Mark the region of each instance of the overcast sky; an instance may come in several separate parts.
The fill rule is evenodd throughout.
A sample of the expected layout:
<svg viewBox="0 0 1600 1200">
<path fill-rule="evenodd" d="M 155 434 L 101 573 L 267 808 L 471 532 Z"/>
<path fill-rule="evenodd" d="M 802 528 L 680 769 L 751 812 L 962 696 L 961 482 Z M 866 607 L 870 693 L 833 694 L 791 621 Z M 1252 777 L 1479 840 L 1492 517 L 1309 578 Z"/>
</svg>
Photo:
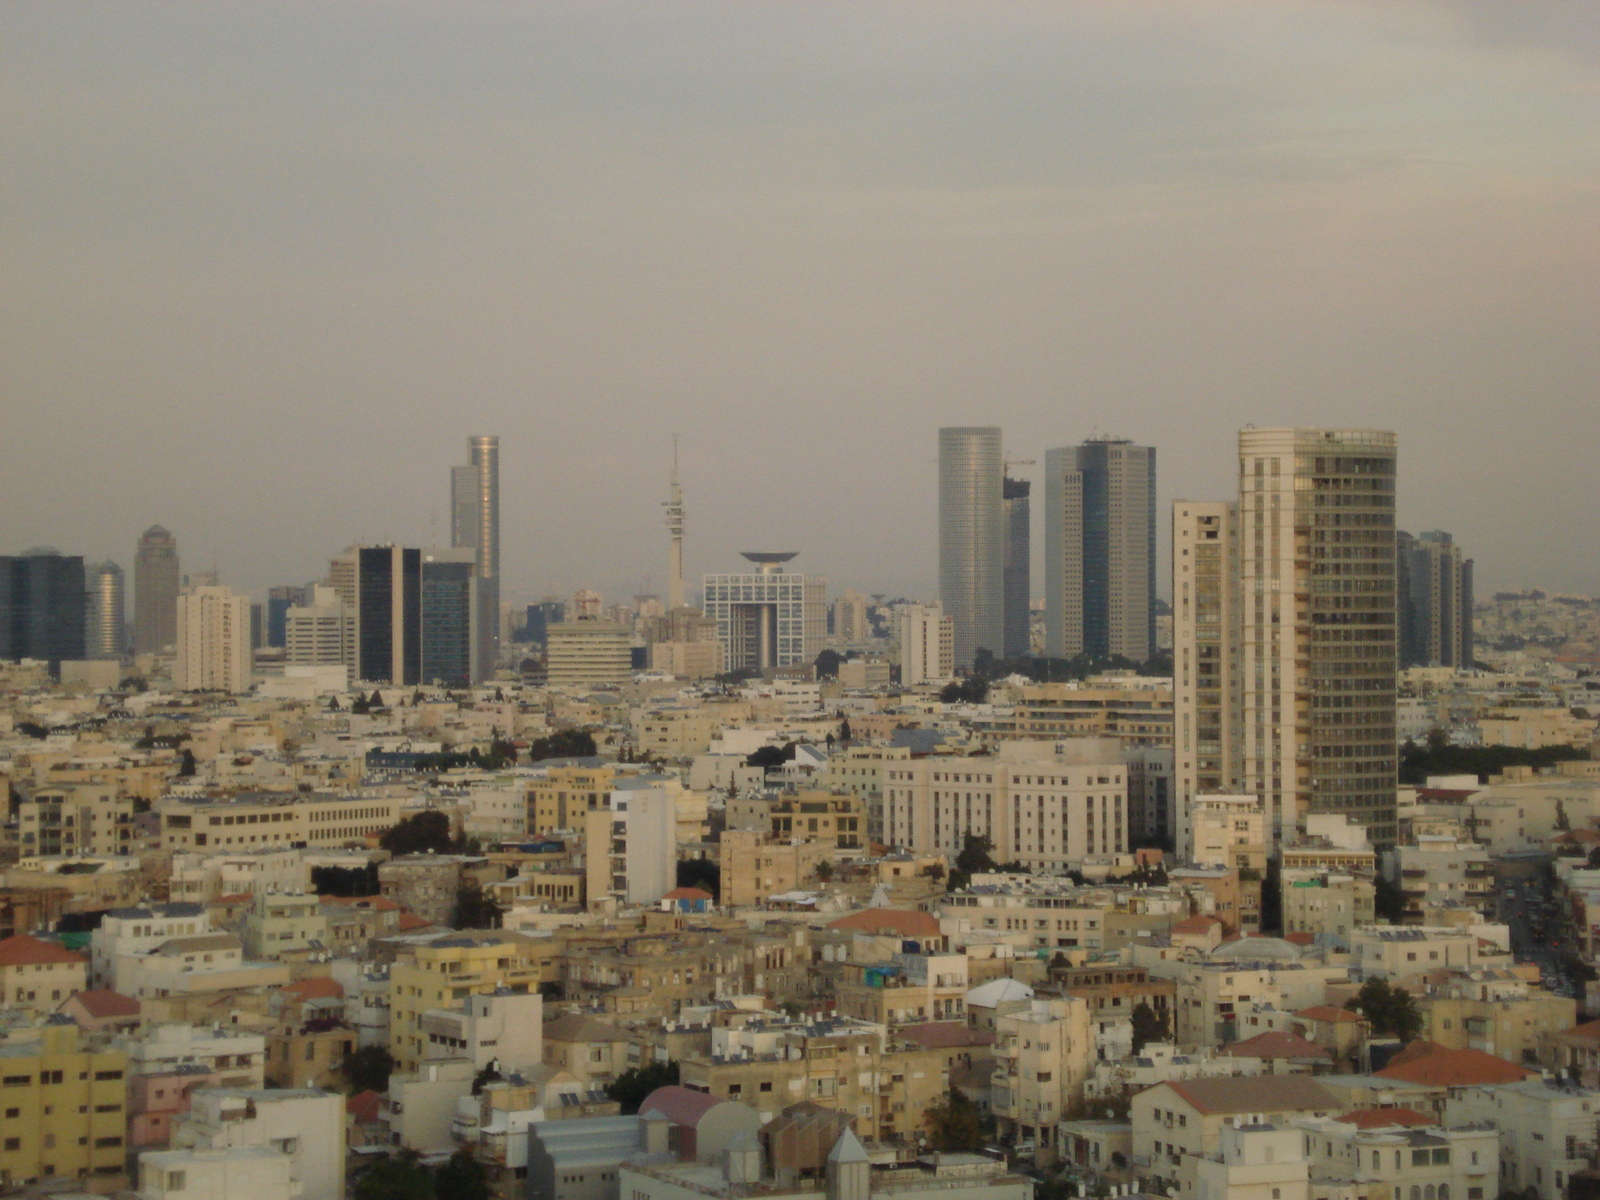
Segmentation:
<svg viewBox="0 0 1600 1200">
<path fill-rule="evenodd" d="M 351 541 L 448 539 L 448 471 L 475 432 L 501 435 L 504 595 L 665 589 L 664 498 L 672 432 L 681 434 L 689 577 L 740 566 L 740 549 L 789 549 L 838 589 L 936 594 L 936 427 L 998 423 L 1018 457 L 1108 432 L 1158 446 L 1161 502 L 1232 494 L 1241 425 L 1379 426 L 1399 431 L 1401 526 L 1449 529 L 1477 560 L 1480 591 L 1522 584 L 1600 593 L 1600 6 L 1592 0 L 1391 2 L 717 2 L 111 4 L 8 1 L 0 11 L 0 551 L 43 543 L 130 566 L 134 539 L 154 521 L 175 531 L 186 565 L 251 590 L 314 578 Z"/>
</svg>

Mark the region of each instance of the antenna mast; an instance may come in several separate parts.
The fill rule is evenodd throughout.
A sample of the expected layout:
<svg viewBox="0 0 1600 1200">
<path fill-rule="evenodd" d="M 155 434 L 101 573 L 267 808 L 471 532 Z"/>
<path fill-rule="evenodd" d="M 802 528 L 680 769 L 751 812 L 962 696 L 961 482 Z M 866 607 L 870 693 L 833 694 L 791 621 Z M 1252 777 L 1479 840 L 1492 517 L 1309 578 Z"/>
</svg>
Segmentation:
<svg viewBox="0 0 1600 1200">
<path fill-rule="evenodd" d="M 682 607 L 684 603 L 683 582 L 682 541 L 684 526 L 684 508 L 678 470 L 678 436 L 674 433 L 669 498 L 665 503 L 666 523 L 670 538 L 668 597 L 668 612 Z"/>
</svg>

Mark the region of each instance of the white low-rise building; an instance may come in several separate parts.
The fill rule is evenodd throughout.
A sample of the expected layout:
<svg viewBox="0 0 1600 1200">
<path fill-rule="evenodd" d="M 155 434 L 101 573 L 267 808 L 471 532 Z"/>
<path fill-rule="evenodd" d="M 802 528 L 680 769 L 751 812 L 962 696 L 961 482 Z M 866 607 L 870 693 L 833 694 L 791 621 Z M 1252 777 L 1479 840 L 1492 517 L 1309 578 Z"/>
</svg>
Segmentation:
<svg viewBox="0 0 1600 1200">
<path fill-rule="evenodd" d="M 253 1148 L 275 1151 L 287 1156 L 302 1200 L 344 1200 L 345 1170 L 344 1101 L 340 1095 L 315 1089 L 201 1089 L 193 1093 L 189 1111 L 173 1121 L 171 1143 L 172 1150 L 222 1150 Z"/>
</svg>

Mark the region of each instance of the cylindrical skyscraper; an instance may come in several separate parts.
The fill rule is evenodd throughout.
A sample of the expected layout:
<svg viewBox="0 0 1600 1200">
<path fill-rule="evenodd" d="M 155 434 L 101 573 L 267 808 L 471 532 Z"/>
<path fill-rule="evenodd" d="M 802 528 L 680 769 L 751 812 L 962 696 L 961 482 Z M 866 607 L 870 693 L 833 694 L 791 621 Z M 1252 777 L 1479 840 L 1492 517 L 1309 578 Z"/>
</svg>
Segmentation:
<svg viewBox="0 0 1600 1200">
<path fill-rule="evenodd" d="M 95 565 L 88 570 L 87 624 L 85 653 L 91 659 L 121 659 L 125 647 L 126 632 L 125 625 L 124 572 L 115 562 L 107 561 Z"/>
<path fill-rule="evenodd" d="M 1003 516 L 1001 431 L 999 427 L 946 427 L 939 430 L 940 591 L 944 612 L 954 620 L 955 667 L 970 667 L 979 648 L 1001 656 L 1004 649 L 1004 590 L 1005 528 Z"/>
</svg>

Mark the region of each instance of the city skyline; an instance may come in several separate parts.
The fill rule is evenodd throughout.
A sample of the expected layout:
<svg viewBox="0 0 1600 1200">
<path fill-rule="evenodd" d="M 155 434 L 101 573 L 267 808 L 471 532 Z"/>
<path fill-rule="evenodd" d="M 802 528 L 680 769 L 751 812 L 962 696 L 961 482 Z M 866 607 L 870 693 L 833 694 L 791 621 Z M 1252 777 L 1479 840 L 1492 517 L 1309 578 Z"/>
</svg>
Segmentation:
<svg viewBox="0 0 1600 1200">
<path fill-rule="evenodd" d="M 502 555 L 508 600 L 592 585 L 613 596 L 666 588 L 658 507 L 671 433 L 681 434 L 681 479 L 695 516 L 684 571 L 693 580 L 749 545 L 790 545 L 837 585 L 933 598 L 935 531 L 911 516 L 936 493 L 926 431 L 947 424 L 999 424 L 1023 455 L 1109 433 L 1162 450 L 1161 511 L 1176 496 L 1216 495 L 1232 473 L 1232 433 L 1245 425 L 1391 427 L 1410 449 L 1396 518 L 1404 529 L 1449 529 L 1474 551 L 1484 594 L 1517 585 L 1600 593 L 1600 536 L 1575 502 L 1600 438 L 1588 414 L 1597 368 L 1592 193 L 1600 150 L 1591 104 L 1600 57 L 1580 7 L 1555 0 L 1532 11 L 1487 5 L 1191 6 L 1176 25 L 1164 6 L 1064 4 L 1050 9 L 936 6 L 914 22 L 878 5 L 522 12 L 397 4 L 376 15 L 221 3 L 197 12 L 153 4 L 95 16 L 47 5 L 11 12 L 0 94 L 11 113 L 0 215 L 8 234 L 7 443 L 29 448 L 0 485 L 13 552 L 41 542 L 125 565 L 137 533 L 156 521 L 177 533 L 186 555 L 249 591 L 316 576 L 327 553 L 353 543 L 448 544 L 450 519 L 437 481 L 462 436 L 492 428 L 504 438 Z M 779 80 L 751 106 L 747 81 Z"/>
</svg>

